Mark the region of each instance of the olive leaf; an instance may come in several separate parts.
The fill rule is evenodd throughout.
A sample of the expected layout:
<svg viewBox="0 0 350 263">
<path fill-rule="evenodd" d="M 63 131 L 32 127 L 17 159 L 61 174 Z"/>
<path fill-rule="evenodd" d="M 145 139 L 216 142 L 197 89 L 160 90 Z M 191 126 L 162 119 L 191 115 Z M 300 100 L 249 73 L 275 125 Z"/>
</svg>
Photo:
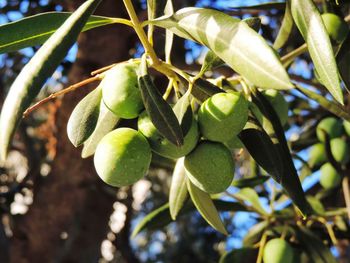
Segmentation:
<svg viewBox="0 0 350 263">
<path fill-rule="evenodd" d="M 339 74 L 336 63 L 335 58 L 329 36 L 323 22 L 318 10 L 312 0 L 291 0 L 291 11 L 295 23 L 307 44 L 310 55 L 321 82 L 339 103 L 343 105 L 343 93 L 340 85 Z"/>
<path fill-rule="evenodd" d="M 176 103 L 173 108 L 174 113 L 176 116 L 181 126 L 183 135 L 187 134 L 192 124 L 193 118 L 193 114 L 191 106 L 191 94 L 187 91 Z"/>
<path fill-rule="evenodd" d="M 332 254 L 327 246 L 325 246 L 321 239 L 317 236 L 311 231 L 305 227 L 303 226 L 296 226 L 294 228 L 297 239 L 307 253 L 310 258 L 313 262 L 322 263 L 336 263 L 337 261 Z"/>
<path fill-rule="evenodd" d="M 279 49 L 283 47 L 287 42 L 292 31 L 294 23 L 291 11 L 290 0 L 287 0 L 285 4 L 286 5 L 285 12 L 282 22 L 282 23 L 277 36 L 274 42 L 273 46 L 275 49 Z"/>
<path fill-rule="evenodd" d="M 0 54 L 11 52 L 27 47 L 39 45 L 44 43 L 64 22 L 72 13 L 66 12 L 48 12 L 31 16 L 12 22 L 0 26 Z M 99 16 L 91 16 L 86 23 L 82 30 L 82 32 L 90 30 L 94 28 L 115 23 L 114 18 Z"/>
<path fill-rule="evenodd" d="M 234 249 L 228 252 L 227 252 L 220 258 L 219 263 L 240 263 L 251 262 L 255 262 L 258 255 L 258 250 L 257 248 L 249 247 L 245 247 L 238 249 Z"/>
<path fill-rule="evenodd" d="M 68 121 L 67 126 L 67 131 L 68 137 L 72 144 L 77 147 L 84 143 L 91 135 L 95 129 L 97 123 L 100 110 L 100 106 L 102 95 L 102 89 L 98 87 L 83 98 L 77 105 L 74 109 Z"/>
<path fill-rule="evenodd" d="M 331 101 L 329 101 L 323 96 L 300 86 L 297 86 L 296 89 L 303 94 L 309 98 L 315 101 L 320 105 L 326 110 L 334 114 L 339 117 L 344 119 L 348 121 L 350 121 L 350 113 L 343 106 Z"/>
<path fill-rule="evenodd" d="M 258 17 L 251 17 L 241 20 L 246 23 L 249 27 L 253 29 L 257 32 L 259 32 L 259 31 L 261 27 L 261 19 Z"/>
<path fill-rule="evenodd" d="M 235 192 L 234 196 L 242 201 L 245 201 L 249 203 L 256 211 L 263 215 L 267 215 L 267 213 L 260 203 L 260 200 L 258 195 L 255 191 L 254 189 L 250 188 L 247 187 L 242 189 L 236 193 Z"/>
<path fill-rule="evenodd" d="M 266 176 L 253 176 L 255 177 L 244 178 L 236 180 L 233 180 L 231 185 L 238 188 L 253 187 L 260 185 L 266 182 L 270 177 Z"/>
<path fill-rule="evenodd" d="M 271 1 L 266 3 L 254 5 L 244 6 L 232 7 L 235 9 L 248 9 L 265 10 L 271 10 L 273 7 L 273 9 L 284 10 L 285 8 L 285 3 L 281 2 Z"/>
<path fill-rule="evenodd" d="M 173 44 L 174 34 L 171 32 L 167 30 L 166 29 L 165 46 L 165 60 L 167 63 L 171 63 L 171 53 Z M 164 10 L 164 14 L 167 15 L 171 15 L 175 12 L 174 11 L 172 0 L 168 0 Z"/>
<path fill-rule="evenodd" d="M 273 107 L 264 95 L 256 89 L 252 89 L 252 99 L 254 104 L 256 105 L 267 120 L 267 123 L 264 122 L 264 127 L 269 135 L 275 137 L 274 147 L 282 160 L 283 172 L 278 174 L 273 177 L 277 182 L 281 184 L 295 204 L 300 210 L 304 216 L 310 214 L 312 211 L 307 201 L 299 179 L 298 174 L 293 161 L 287 142 L 282 125 L 278 116 L 276 112 Z"/>
<path fill-rule="evenodd" d="M 198 211 L 207 222 L 210 225 L 215 229 L 220 232 L 226 235 L 228 235 L 228 234 L 223 223 L 210 195 L 201 190 L 193 184 L 192 184 L 190 180 L 187 180 L 187 184 L 188 190 L 190 194 L 191 199 L 196 207 Z"/>
<path fill-rule="evenodd" d="M 86 142 L 85 140 L 83 147 L 81 155 L 83 159 L 92 156 L 95 152 L 97 146 L 100 140 L 116 126 L 120 120 L 117 116 L 108 109 L 106 105 L 102 102 L 100 105 L 99 114 L 95 129 Z"/>
<path fill-rule="evenodd" d="M 184 38 L 198 42 L 206 46 L 231 67 L 249 81 L 260 88 L 289 89 L 293 87 L 287 74 L 275 52 L 259 34 L 252 29 L 244 22 L 218 11 L 209 9 L 189 7 L 181 9 L 171 16 L 165 16 L 154 20 L 150 22 L 157 26 L 163 27 Z"/>
<path fill-rule="evenodd" d="M 143 59 L 141 65 L 141 73 L 138 79 L 142 97 L 146 110 L 152 122 L 159 132 L 167 139 L 174 144 L 178 146 L 183 146 L 183 134 L 178 120 L 172 109 L 168 103 L 164 100 L 162 96 L 158 90 L 155 86 L 150 76 L 147 71 L 147 65 L 145 59 Z"/>
<path fill-rule="evenodd" d="M 203 102 L 210 97 L 217 93 L 224 92 L 226 92 L 205 79 L 200 78 L 198 79 L 197 79 L 193 85 L 191 92 L 191 93 L 195 98 L 201 102 Z"/>
<path fill-rule="evenodd" d="M 2 160 L 6 159 L 9 146 L 17 126 L 21 119 L 24 111 L 31 103 L 37 95 L 47 78 L 50 77 L 75 42 L 78 36 L 88 19 L 100 2 L 102 0 L 89 0 L 80 6 L 64 23 L 45 43 L 25 66 L 12 85 L 4 103 L 0 118 L 0 156 Z"/>
<path fill-rule="evenodd" d="M 179 212 L 184 205 L 185 202 L 188 196 L 187 184 L 186 181 L 187 179 L 185 173 L 184 162 L 184 158 L 181 158 L 177 160 L 177 161 L 173 172 L 169 195 L 169 206 L 171 217 L 174 221 L 175 220 Z"/>
<path fill-rule="evenodd" d="M 267 221 L 262 221 L 251 227 L 246 235 L 243 239 L 243 246 L 252 246 L 258 242 L 259 242 L 264 231 L 269 225 L 269 222 Z"/>
<path fill-rule="evenodd" d="M 139 233 L 145 230 L 153 230 L 158 229 L 167 225 L 172 222 L 169 206 L 169 203 L 167 203 L 162 206 L 156 209 L 147 215 L 137 224 L 132 233 L 132 237 L 135 237 Z M 246 212 L 247 211 L 246 207 L 236 202 L 232 202 L 220 200 L 212 200 L 216 208 L 220 211 L 242 211 Z M 178 215 L 182 215 L 194 211 L 195 207 L 192 202 L 186 202 L 183 208 Z"/>
</svg>

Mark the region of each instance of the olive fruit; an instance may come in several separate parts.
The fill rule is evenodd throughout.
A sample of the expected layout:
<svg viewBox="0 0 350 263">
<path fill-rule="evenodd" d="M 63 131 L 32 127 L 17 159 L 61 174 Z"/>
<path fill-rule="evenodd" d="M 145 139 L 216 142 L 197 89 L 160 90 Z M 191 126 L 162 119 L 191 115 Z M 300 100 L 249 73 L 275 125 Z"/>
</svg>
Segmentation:
<svg viewBox="0 0 350 263">
<path fill-rule="evenodd" d="M 293 261 L 293 249 L 289 244 L 288 242 L 282 239 L 278 238 L 274 238 L 274 239 L 269 240 L 266 244 L 263 251 L 263 262 L 266 263 L 292 263 Z"/>
<path fill-rule="evenodd" d="M 143 112 L 140 116 L 138 120 L 138 128 L 141 133 L 147 138 L 153 151 L 164 157 L 172 159 L 176 159 L 186 155 L 193 150 L 197 143 L 199 139 L 199 134 L 197 120 L 193 119 L 190 127 L 187 133 L 184 137 L 184 144 L 179 147 L 175 145 L 168 140 L 162 135 L 159 132 L 153 124 L 146 112 Z"/>
<path fill-rule="evenodd" d="M 186 173 L 193 184 L 204 191 L 211 194 L 223 192 L 229 187 L 233 179 L 235 165 L 229 149 L 221 143 L 208 141 L 201 141 L 191 153 L 186 156 L 184 161 Z"/>
<path fill-rule="evenodd" d="M 98 144 L 94 157 L 94 163 L 96 171 L 103 181 L 110 185 L 120 187 L 129 185 L 134 183 L 143 177 L 146 173 L 150 165 L 151 159 L 151 150 L 149 144 L 144 136 L 138 131 L 128 128 L 118 128 L 104 136 Z"/>
<path fill-rule="evenodd" d="M 242 148 L 244 147 L 243 143 L 241 141 L 238 137 L 239 136 L 235 136 L 233 137 L 229 140 L 224 143 L 224 145 L 230 149 L 231 150 Z"/>
<path fill-rule="evenodd" d="M 312 167 L 320 165 L 326 162 L 327 160 L 326 152 L 325 149 L 325 145 L 322 143 L 315 143 L 311 148 L 309 154 L 309 165 Z"/>
<path fill-rule="evenodd" d="M 328 33 L 333 40 L 338 42 L 342 42 L 346 37 L 348 33 L 349 29 L 347 23 L 340 17 L 332 13 L 323 13 L 322 16 L 323 22 L 326 28 Z"/>
<path fill-rule="evenodd" d="M 321 186 L 325 189 L 331 189 L 336 187 L 340 185 L 342 179 L 341 176 L 336 170 L 330 163 L 327 163 L 323 165 L 320 170 L 320 182 Z"/>
<path fill-rule="evenodd" d="M 343 122 L 344 129 L 347 135 L 350 136 L 350 122 L 346 121 Z"/>
<path fill-rule="evenodd" d="M 324 119 L 320 121 L 320 122 L 317 126 L 316 131 L 318 139 L 323 142 L 325 141 L 325 137 L 323 132 L 322 131 L 322 130 L 325 131 L 328 135 L 330 139 L 332 139 L 341 136 L 342 134 L 343 129 L 342 124 L 339 120 L 333 117 L 328 117 Z"/>
<path fill-rule="evenodd" d="M 288 103 L 285 99 L 283 95 L 278 91 L 276 90 L 270 89 L 262 92 L 263 94 L 268 100 L 269 101 L 276 112 L 281 122 L 281 123 L 283 127 L 286 123 L 288 119 L 288 113 L 289 107 Z"/>
<path fill-rule="evenodd" d="M 346 141 L 341 138 L 335 138 L 330 141 L 331 151 L 331 152 L 333 156 L 336 161 L 342 164 L 346 164 L 349 160 L 350 154 L 349 148 L 346 142 Z"/>
<path fill-rule="evenodd" d="M 212 141 L 225 142 L 229 140 L 243 129 L 248 119 L 248 103 L 242 94 L 235 92 L 229 93 L 218 93 L 203 102 L 198 112 L 198 121 L 201 133 L 206 138 Z"/>
<path fill-rule="evenodd" d="M 137 117 L 144 107 L 138 83 L 137 68 L 138 68 L 137 64 L 129 62 L 126 62 L 118 64 L 108 71 L 105 76 L 101 82 L 102 90 L 102 94 L 103 100 L 106 106 L 116 115 L 121 118 L 128 119 L 132 119 Z"/>
</svg>

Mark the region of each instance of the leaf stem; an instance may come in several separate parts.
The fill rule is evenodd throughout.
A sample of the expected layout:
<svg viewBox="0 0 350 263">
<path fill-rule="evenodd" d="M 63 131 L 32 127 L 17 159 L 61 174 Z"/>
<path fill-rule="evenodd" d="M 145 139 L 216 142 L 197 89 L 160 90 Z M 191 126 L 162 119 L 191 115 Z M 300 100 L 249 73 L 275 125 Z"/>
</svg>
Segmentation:
<svg viewBox="0 0 350 263">
<path fill-rule="evenodd" d="M 265 231 L 264 234 L 263 234 L 261 239 L 259 243 L 259 250 L 257 259 L 256 263 L 261 263 L 263 259 L 263 252 L 267 239 L 267 235 Z"/>
<path fill-rule="evenodd" d="M 292 60 L 293 60 L 300 55 L 304 53 L 309 49 L 307 49 L 307 45 L 305 42 L 304 44 L 292 51 L 283 56 L 281 59 L 282 64 L 285 66 L 290 64 Z"/>
</svg>

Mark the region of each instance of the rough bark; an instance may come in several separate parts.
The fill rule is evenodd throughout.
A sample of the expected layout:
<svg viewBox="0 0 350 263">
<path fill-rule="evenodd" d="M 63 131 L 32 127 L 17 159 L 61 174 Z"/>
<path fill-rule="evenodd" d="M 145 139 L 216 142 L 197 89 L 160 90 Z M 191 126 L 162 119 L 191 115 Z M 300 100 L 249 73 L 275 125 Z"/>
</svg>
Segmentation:
<svg viewBox="0 0 350 263">
<path fill-rule="evenodd" d="M 91 159 L 83 160 L 80 156 L 80 150 L 74 148 L 68 140 L 66 133 L 66 124 L 71 112 L 79 100 L 87 93 L 87 88 L 69 94 L 65 96 L 56 117 L 57 123 L 56 131 L 58 143 L 57 154 L 52 167 L 52 172 L 38 184 L 34 187 L 34 201 L 27 214 L 18 219 L 15 223 L 14 235 L 11 240 L 10 256 L 11 254 L 11 262 L 21 263 L 38 262 L 97 262 L 100 255 L 100 245 L 108 230 L 108 223 L 115 197 L 104 193 L 103 188 L 105 187 L 96 174 Z M 134 39 L 131 39 L 132 31 L 124 26 L 109 26 L 84 33 L 78 40 L 79 49 L 76 61 L 70 70 L 69 82 L 74 83 L 88 77 L 90 71 L 128 58 L 128 51 Z M 126 15 L 121 1 L 105 0 L 97 12 L 102 15 L 121 17 Z M 65 1 L 67 7 L 71 10 L 76 8 L 82 1 Z"/>
</svg>

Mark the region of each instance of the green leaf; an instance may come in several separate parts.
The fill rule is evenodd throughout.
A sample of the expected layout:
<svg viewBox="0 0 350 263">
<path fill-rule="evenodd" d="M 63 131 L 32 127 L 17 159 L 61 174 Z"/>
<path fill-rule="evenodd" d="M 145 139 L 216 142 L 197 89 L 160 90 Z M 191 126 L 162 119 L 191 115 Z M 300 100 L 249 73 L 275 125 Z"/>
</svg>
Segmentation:
<svg viewBox="0 0 350 263">
<path fill-rule="evenodd" d="M 253 29 L 257 32 L 259 32 L 259 31 L 261 27 L 261 19 L 258 17 L 251 17 L 241 20 L 246 23 L 249 27 Z"/>
<path fill-rule="evenodd" d="M 208 50 L 205 57 L 199 73 L 201 75 L 208 71 L 224 64 L 224 61 L 217 56 L 213 51 L 209 50 Z"/>
<path fill-rule="evenodd" d="M 100 141 L 104 136 L 115 128 L 118 123 L 120 119 L 107 108 L 104 103 L 100 103 L 100 111 L 95 129 L 87 141 L 85 142 L 84 143 L 81 155 L 83 159 L 92 156 L 95 152 L 97 146 Z"/>
<path fill-rule="evenodd" d="M 150 76 L 147 72 L 147 67 L 146 62 L 143 58 L 141 65 L 141 74 L 139 77 L 139 85 L 141 92 L 142 98 L 147 112 L 152 122 L 159 132 L 167 139 L 174 144 L 179 146 L 183 145 L 183 133 L 177 118 L 169 104 L 164 100 L 162 96 L 158 90 L 155 86 Z"/>
<path fill-rule="evenodd" d="M 47 12 L 25 18 L 9 23 L 0 26 L 0 53 L 6 53 L 32 46 L 40 45 L 44 43 L 64 22 L 72 13 L 66 12 Z M 91 16 L 86 23 L 82 30 L 83 32 L 97 27 L 115 23 L 113 18 L 98 16 Z"/>
<path fill-rule="evenodd" d="M 217 210 L 209 194 L 206 193 L 198 188 L 188 180 L 187 179 L 187 183 L 189 194 L 190 192 L 191 199 L 199 212 L 202 216 L 207 222 L 210 225 L 215 229 L 220 232 L 226 235 L 228 235 L 228 234 L 223 223 Z"/>
<path fill-rule="evenodd" d="M 165 60 L 167 63 L 171 63 L 171 53 L 173 44 L 174 34 L 168 30 L 166 30 L 165 45 Z M 171 15 L 175 12 L 174 11 L 172 0 L 168 0 L 164 10 L 164 14 L 167 15 Z"/>
<path fill-rule="evenodd" d="M 331 101 L 329 101 L 323 96 L 300 86 L 297 86 L 297 90 L 299 91 L 309 98 L 315 101 L 325 109 L 339 117 L 344 119 L 348 121 L 350 121 L 350 113 L 343 106 Z"/>
<path fill-rule="evenodd" d="M 340 84 L 339 75 L 330 39 L 317 8 L 312 0 L 291 0 L 291 9 L 293 18 L 306 43 L 312 60 L 322 83 L 339 103 L 343 104 L 343 95 Z"/>
<path fill-rule="evenodd" d="M 67 131 L 68 137 L 72 144 L 77 147 L 84 143 L 91 135 L 95 129 L 98 119 L 101 101 L 102 95 L 102 89 L 98 87 L 86 96 L 77 104 L 72 113 L 68 121 L 67 126 Z"/>
<path fill-rule="evenodd" d="M 337 261 L 332 254 L 327 246 L 324 245 L 321 239 L 308 229 L 303 226 L 299 226 L 294 228 L 295 230 L 296 236 L 301 245 L 307 253 L 311 260 L 316 263 L 336 263 Z"/>
<path fill-rule="evenodd" d="M 185 202 L 188 196 L 187 184 L 186 181 L 187 179 L 185 173 L 184 162 L 184 158 L 181 158 L 177 160 L 177 161 L 173 172 L 171 186 L 170 185 L 169 202 L 171 218 L 175 220 L 179 212 L 184 205 Z"/>
<path fill-rule="evenodd" d="M 235 9 L 249 9 L 264 10 L 268 10 L 275 9 L 284 10 L 285 8 L 285 3 L 281 2 L 271 1 L 273 2 L 262 3 L 264 4 L 252 5 L 246 6 L 232 7 Z"/>
<path fill-rule="evenodd" d="M 173 108 L 174 113 L 176 116 L 181 126 L 183 135 L 187 134 L 192 124 L 193 118 L 193 114 L 191 106 L 191 94 L 187 91 L 176 103 Z"/>
<path fill-rule="evenodd" d="M 267 213 L 260 203 L 260 200 L 258 195 L 255 190 L 254 190 L 251 188 L 243 188 L 238 192 L 234 194 L 234 196 L 242 201 L 246 201 L 247 202 L 257 211 L 261 214 L 263 215 L 267 215 Z"/>
<path fill-rule="evenodd" d="M 189 7 L 179 10 L 174 15 L 162 17 L 152 21 L 151 23 L 169 30 L 181 37 L 195 41 L 205 45 L 237 72 L 259 88 L 289 89 L 293 87 L 286 72 L 277 56 L 273 50 L 262 37 L 245 23 L 236 18 L 233 18 L 226 14 L 215 10 Z"/>
<path fill-rule="evenodd" d="M 288 1 L 284 4 L 286 5 L 285 12 L 280 29 L 276 38 L 274 42 L 273 46 L 275 49 L 279 49 L 283 47 L 287 42 L 292 31 L 293 27 L 293 19 L 291 11 L 290 0 L 286 0 Z"/>
<path fill-rule="evenodd" d="M 307 201 L 298 176 L 287 142 L 282 125 L 278 116 L 273 107 L 264 95 L 254 88 L 252 91 L 252 99 L 254 104 L 256 104 L 261 112 L 268 121 L 264 123 L 264 127 L 269 135 L 275 137 L 275 149 L 277 150 L 278 154 L 282 160 L 283 172 L 278 175 L 276 181 L 281 184 L 295 204 L 300 210 L 303 215 L 307 215 L 312 212 L 310 207 Z"/>
<path fill-rule="evenodd" d="M 148 16 L 148 20 L 151 20 L 156 18 L 164 14 L 164 10 L 166 6 L 167 2 L 167 0 L 147 0 L 147 6 Z"/>
<path fill-rule="evenodd" d="M 267 221 L 263 221 L 258 223 L 249 229 L 249 231 L 245 237 L 243 239 L 243 246 L 252 246 L 259 242 L 264 231 L 269 225 L 269 222 Z"/>
<path fill-rule="evenodd" d="M 196 80 L 192 88 L 191 93 L 195 98 L 201 102 L 203 102 L 207 99 L 213 95 L 217 93 L 223 92 L 225 91 L 221 89 L 205 79 L 200 78 Z"/>
<path fill-rule="evenodd" d="M 243 247 L 243 248 L 231 250 L 230 252 L 227 252 L 220 258 L 219 263 L 240 263 L 251 262 L 255 262 L 258 255 L 258 250 L 257 248 L 247 247 Z"/>
<path fill-rule="evenodd" d="M 319 199 L 313 196 L 310 195 L 306 197 L 315 214 L 317 215 L 321 215 L 321 216 L 325 214 L 325 209 L 323 205 Z"/>
<path fill-rule="evenodd" d="M 6 159 L 9 146 L 15 130 L 21 119 L 24 111 L 31 103 L 37 95 L 47 78 L 50 77 L 75 42 L 78 36 L 88 19 L 100 2 L 102 0 L 90 0 L 85 2 L 72 14 L 56 32 L 52 35 L 25 66 L 12 85 L 3 106 L 0 119 L 0 156 L 3 161 Z"/>
<path fill-rule="evenodd" d="M 172 222 L 168 203 L 156 209 L 143 218 L 137 225 L 134 229 L 132 236 L 136 236 L 136 235 L 144 230 L 153 230 L 161 228 L 167 225 Z M 212 200 L 215 206 L 218 210 L 223 211 L 248 211 L 244 206 L 240 204 L 235 202 L 231 202 L 220 200 Z M 178 215 L 182 215 L 194 211 L 195 207 L 192 202 L 186 202 L 183 208 Z"/>
<path fill-rule="evenodd" d="M 254 176 L 256 177 L 242 178 L 244 179 L 233 180 L 232 184 L 231 185 L 238 188 L 253 187 L 260 185 L 266 182 L 270 177 L 266 176 Z"/>
</svg>

